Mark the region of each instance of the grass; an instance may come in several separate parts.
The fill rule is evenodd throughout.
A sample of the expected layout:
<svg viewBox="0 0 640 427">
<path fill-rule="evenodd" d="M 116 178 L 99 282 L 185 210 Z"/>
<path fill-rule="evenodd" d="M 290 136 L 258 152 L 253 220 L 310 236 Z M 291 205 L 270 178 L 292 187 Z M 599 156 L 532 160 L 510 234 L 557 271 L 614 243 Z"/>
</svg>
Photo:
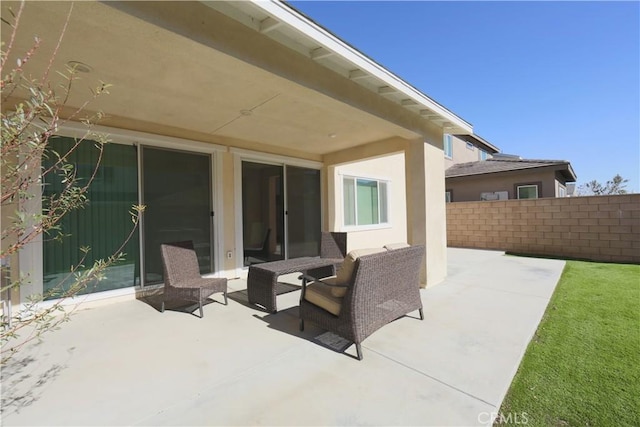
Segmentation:
<svg viewBox="0 0 640 427">
<path fill-rule="evenodd" d="M 559 426 L 640 426 L 640 266 L 572 261 L 568 261 L 559 283 L 536 333 L 529 346 L 500 411 L 496 425 Z"/>
</svg>

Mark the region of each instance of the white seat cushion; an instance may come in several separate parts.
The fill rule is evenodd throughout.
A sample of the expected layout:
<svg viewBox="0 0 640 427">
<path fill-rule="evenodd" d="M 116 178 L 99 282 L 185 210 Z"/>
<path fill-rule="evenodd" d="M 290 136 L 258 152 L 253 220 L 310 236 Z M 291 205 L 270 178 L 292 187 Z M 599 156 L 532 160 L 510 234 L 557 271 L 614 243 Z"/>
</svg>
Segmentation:
<svg viewBox="0 0 640 427">
<path fill-rule="evenodd" d="M 359 249 L 350 251 L 345 258 L 340 269 L 338 271 L 336 278 L 335 283 L 340 284 L 350 284 L 355 266 L 355 261 L 361 256 L 385 252 L 386 248 L 367 248 L 365 249 Z M 347 288 L 332 288 L 332 294 L 337 297 L 342 297 L 346 294 Z"/>
<path fill-rule="evenodd" d="M 331 287 L 317 281 L 307 285 L 304 298 L 309 302 L 337 316 L 340 314 L 342 302 L 342 298 L 334 296 L 331 291 Z"/>
</svg>

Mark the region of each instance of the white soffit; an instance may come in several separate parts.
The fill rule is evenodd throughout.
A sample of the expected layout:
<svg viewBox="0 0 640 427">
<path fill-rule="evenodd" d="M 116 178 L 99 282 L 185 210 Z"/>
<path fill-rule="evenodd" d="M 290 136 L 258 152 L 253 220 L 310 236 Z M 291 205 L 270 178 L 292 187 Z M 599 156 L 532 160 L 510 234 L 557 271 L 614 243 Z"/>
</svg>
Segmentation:
<svg viewBox="0 0 640 427">
<path fill-rule="evenodd" d="M 208 6 L 264 34 L 278 42 L 314 60 L 318 63 L 384 97 L 394 101 L 424 118 L 437 124 L 447 133 L 471 134 L 473 130 L 472 125 L 450 111 L 391 72 L 282 2 L 275 0 L 252 0 L 250 1 L 202 1 Z"/>
</svg>

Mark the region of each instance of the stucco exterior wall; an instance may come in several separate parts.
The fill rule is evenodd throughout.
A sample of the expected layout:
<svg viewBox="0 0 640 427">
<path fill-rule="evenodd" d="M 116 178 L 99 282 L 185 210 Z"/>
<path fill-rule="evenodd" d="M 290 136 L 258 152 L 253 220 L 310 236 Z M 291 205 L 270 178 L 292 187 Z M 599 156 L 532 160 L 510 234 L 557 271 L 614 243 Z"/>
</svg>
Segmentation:
<svg viewBox="0 0 640 427">
<path fill-rule="evenodd" d="M 508 192 L 509 199 L 517 199 L 517 194 L 516 185 L 539 184 L 539 192 L 538 196 L 541 198 L 550 197 L 556 197 L 558 184 L 557 177 L 554 170 L 542 170 L 538 169 L 530 171 L 517 171 L 462 177 L 446 178 L 446 191 L 451 191 L 451 202 L 474 201 L 480 201 L 481 192 L 499 192 L 504 191 Z M 560 183 L 564 186 L 564 181 Z"/>
<path fill-rule="evenodd" d="M 421 273 L 421 284 L 428 286 L 441 282 L 447 274 L 446 233 L 445 223 L 444 168 L 441 149 L 434 144 L 420 141 L 414 141 L 409 146 L 405 165 L 408 186 L 407 193 L 408 227 L 409 243 L 425 245 L 425 267 Z M 428 137 L 433 141 L 443 136 L 435 134 Z"/>
<path fill-rule="evenodd" d="M 219 229 L 219 234 L 218 238 L 222 240 L 222 244 L 224 251 L 222 258 L 222 264 L 219 268 L 223 277 L 235 277 L 236 273 L 236 264 L 243 256 L 241 249 L 236 247 L 236 237 L 235 233 L 236 227 L 242 227 L 242 216 L 241 212 L 236 216 L 234 179 L 235 175 L 234 166 L 234 155 L 228 152 L 217 154 L 221 157 L 222 171 L 223 182 L 221 186 L 222 190 L 222 220 Z M 226 255 L 228 252 L 232 252 L 232 258 L 228 259 Z"/>
<path fill-rule="evenodd" d="M 406 186 L 404 169 L 405 153 L 395 153 L 376 158 L 347 163 L 330 168 L 330 173 L 333 178 L 330 197 L 333 198 L 333 205 L 329 213 L 330 230 L 348 232 L 348 250 L 376 247 L 381 247 L 388 243 L 401 242 L 407 242 Z M 388 225 L 356 227 L 344 225 L 343 214 L 344 213 L 342 179 L 344 175 L 375 179 L 387 180 L 389 187 L 388 195 L 389 221 Z"/>
<path fill-rule="evenodd" d="M 18 253 L 3 259 L 0 271 L 0 286 L 2 287 L 6 286 L 7 280 L 18 280 L 19 264 Z M 16 203 L 6 203 L 0 210 L 0 224 L 2 224 L 3 230 L 9 229 L 12 223 L 17 216 L 18 204 Z M 1 248 L 4 253 L 11 245 L 15 244 L 16 240 L 15 236 L 10 236 L 0 241 Z M 12 303 L 18 303 L 20 295 L 19 290 L 12 290 L 11 295 Z M 3 291 L 3 298 L 5 298 L 5 294 Z M 10 163 L 15 164 L 15 162 Z"/>
<path fill-rule="evenodd" d="M 453 150 L 451 158 L 445 156 L 444 166 L 445 170 L 455 164 L 463 163 L 472 162 L 480 160 L 480 153 L 478 148 L 474 146 L 470 148 L 467 147 L 467 142 L 452 135 L 452 146 Z"/>
<path fill-rule="evenodd" d="M 341 215 L 341 211 L 336 205 L 342 197 L 334 197 L 338 190 L 335 169 L 348 164 L 359 164 L 363 159 L 380 160 L 371 164 L 380 173 L 404 174 L 405 190 L 405 200 L 397 200 L 395 189 L 393 203 L 405 204 L 406 224 L 406 233 L 401 229 L 394 233 L 380 234 L 369 230 L 370 235 L 354 236 L 349 235 L 349 247 L 353 248 L 352 244 L 377 247 L 389 242 L 397 242 L 405 236 L 408 243 L 425 245 L 425 258 L 421 276 L 421 285 L 428 286 L 439 283 L 446 277 L 447 271 L 446 239 L 444 191 L 444 170 L 442 144 L 443 136 L 442 129 L 431 126 L 422 138 L 409 141 L 401 138 L 388 139 L 324 156 L 324 160 L 327 170 L 327 218 L 326 227 L 329 231 L 338 226 L 336 215 Z M 388 157 L 392 157 L 401 152 L 404 164 L 383 161 Z"/>
<path fill-rule="evenodd" d="M 442 227 L 446 222 L 446 209 L 443 195 L 445 190 L 444 169 L 440 159 L 441 151 L 430 144 L 424 143 L 425 155 L 425 187 L 426 235 L 426 251 L 427 255 L 426 276 L 426 284 L 430 286 L 439 283 L 447 277 L 446 227 Z"/>
<path fill-rule="evenodd" d="M 630 195 L 579 197 L 547 199 L 468 202 L 447 204 L 447 233 L 449 246 L 458 247 L 501 250 L 528 254 L 585 259 L 610 262 L 640 263 L 640 193 Z"/>
</svg>

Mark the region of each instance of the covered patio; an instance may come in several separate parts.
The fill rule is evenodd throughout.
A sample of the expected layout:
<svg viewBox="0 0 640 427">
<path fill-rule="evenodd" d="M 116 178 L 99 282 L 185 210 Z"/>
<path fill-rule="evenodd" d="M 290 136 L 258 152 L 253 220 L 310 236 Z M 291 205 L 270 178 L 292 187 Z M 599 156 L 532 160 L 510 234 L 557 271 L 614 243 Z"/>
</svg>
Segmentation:
<svg viewBox="0 0 640 427">
<path fill-rule="evenodd" d="M 206 305 L 204 319 L 179 311 L 159 312 L 152 301 L 136 300 L 129 296 L 83 304 L 70 322 L 19 353 L 2 372 L 2 425 L 423 425 L 490 425 L 542 316 L 564 267 L 564 261 L 507 256 L 501 252 L 448 248 L 448 277 L 441 285 L 421 290 L 425 316 L 424 322 L 412 313 L 382 328 L 364 341 L 364 361 L 355 361 L 353 345 L 342 352 L 326 347 L 324 331 L 309 324 L 303 334 L 298 329 L 297 309 L 299 294 L 295 287 L 295 275 L 283 278 L 294 285 L 282 285 L 283 290 L 294 290 L 278 296 L 279 313 L 270 314 L 247 304 L 245 280 L 229 281 L 229 306 L 213 303 Z"/>
<path fill-rule="evenodd" d="M 28 75 L 41 76 L 51 63 L 50 83 L 54 88 L 62 78 L 52 71 L 72 66 L 80 74 L 60 117 L 73 119 L 60 124 L 51 143 L 59 152 L 87 132 L 72 111 L 86 102 L 87 88 L 110 84 L 109 95 L 89 104 L 84 113 L 104 112 L 104 116 L 92 130 L 109 136 L 98 180 L 92 183 L 90 198 L 95 201 L 78 221 L 65 225 L 65 232 L 79 240 L 56 246 L 34 239 L 12 262 L 12 272 L 28 274 L 32 280 L 12 295 L 14 305 L 27 301 L 31 295 L 52 293 L 58 280 L 76 261 L 80 246 L 92 247 L 94 259 L 107 258 L 125 239 L 130 226 L 129 210 L 132 205 L 146 205 L 138 230 L 125 249 L 126 263 L 110 271 L 98 290 L 104 297 L 157 289 L 163 281 L 159 251 L 160 243 L 193 240 L 202 273 L 227 278 L 246 277 L 248 264 L 317 255 L 320 231 L 350 232 L 348 250 L 378 246 L 401 241 L 426 247 L 421 274 L 421 286 L 436 284 L 446 276 L 443 134 L 472 134 L 472 125 L 287 4 L 276 0 L 236 2 L 78 2 L 72 6 L 64 2 L 25 2 L 8 63 L 32 48 L 35 33 L 43 41 L 28 62 Z M 28 94 L 16 90 L 3 105 L 3 111 L 28 99 Z M 2 16 L 10 19 L 22 4 L 8 1 L 2 4 Z M 90 138 L 76 150 L 79 157 L 91 159 L 93 146 Z M 92 162 L 78 160 L 78 170 L 92 170 Z M 57 44 L 63 28 L 67 29 L 58 49 Z M 3 41 L 12 37 L 5 31 Z"/>
</svg>

